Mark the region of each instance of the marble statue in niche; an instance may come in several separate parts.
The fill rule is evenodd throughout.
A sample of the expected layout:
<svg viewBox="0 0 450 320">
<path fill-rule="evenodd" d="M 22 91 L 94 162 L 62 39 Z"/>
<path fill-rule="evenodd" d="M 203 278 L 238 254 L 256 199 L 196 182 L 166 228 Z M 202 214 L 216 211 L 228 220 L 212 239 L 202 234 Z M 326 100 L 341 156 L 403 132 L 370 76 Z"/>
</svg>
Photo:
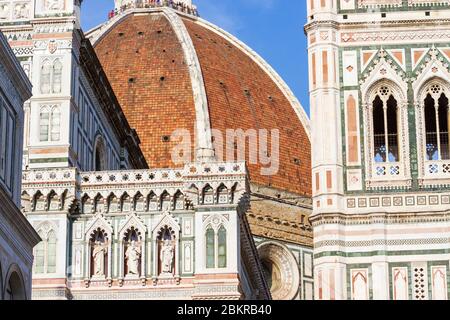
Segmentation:
<svg viewBox="0 0 450 320">
<path fill-rule="evenodd" d="M 168 240 L 164 240 L 161 247 L 160 257 L 161 263 L 161 273 L 164 274 L 172 274 L 173 272 L 173 267 L 174 249 L 172 243 L 172 241 Z"/>
<path fill-rule="evenodd" d="M 9 8 L 8 4 L 0 4 L 0 20 L 5 20 L 9 19 Z"/>
<path fill-rule="evenodd" d="M 125 256 L 127 260 L 128 275 L 135 275 L 139 276 L 139 267 L 141 259 L 141 250 L 140 246 L 137 245 L 135 240 L 132 240 L 128 247 L 126 251 Z"/>
<path fill-rule="evenodd" d="M 104 265 L 105 267 L 105 261 L 106 249 L 104 245 L 99 241 L 97 241 L 94 246 L 93 250 L 94 268 L 94 275 L 97 276 L 104 276 L 105 274 L 105 270 Z"/>
<path fill-rule="evenodd" d="M 107 245 L 106 240 L 104 235 L 101 231 L 97 231 L 92 241 L 92 262 L 93 266 L 92 271 L 94 277 L 103 277 L 106 275 L 105 268 L 105 264 L 107 253 Z"/>
</svg>

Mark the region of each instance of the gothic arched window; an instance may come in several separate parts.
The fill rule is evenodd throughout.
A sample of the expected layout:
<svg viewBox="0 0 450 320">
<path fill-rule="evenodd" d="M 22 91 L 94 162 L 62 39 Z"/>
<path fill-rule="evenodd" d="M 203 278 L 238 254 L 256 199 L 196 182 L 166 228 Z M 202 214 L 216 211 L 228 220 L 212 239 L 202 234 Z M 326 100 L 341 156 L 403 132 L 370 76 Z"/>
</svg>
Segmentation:
<svg viewBox="0 0 450 320">
<path fill-rule="evenodd" d="M 399 162 L 400 160 L 398 137 L 398 104 L 388 87 L 383 86 L 379 89 L 378 93 L 372 103 L 373 105 L 373 125 L 374 161 L 377 163 L 386 163 Z"/>
<path fill-rule="evenodd" d="M 102 171 L 106 169 L 106 164 L 107 160 L 106 159 L 105 144 L 102 136 L 100 135 L 99 134 L 95 141 L 94 152 L 94 170 L 97 171 Z"/>
<path fill-rule="evenodd" d="M 54 232 L 50 231 L 48 236 L 47 245 L 46 260 L 47 258 L 47 273 L 55 273 L 56 271 L 56 236 Z"/>
<path fill-rule="evenodd" d="M 39 233 L 38 231 L 39 237 L 43 240 L 37 244 L 34 249 L 34 262 L 35 264 L 34 269 L 35 273 L 39 274 L 44 273 L 45 257 L 45 247 L 44 236 L 42 232 L 40 231 Z"/>
<path fill-rule="evenodd" d="M 53 70 L 52 89 L 52 93 L 61 93 L 62 81 L 62 69 L 63 67 L 61 61 L 58 59 L 56 59 L 53 64 Z"/>
<path fill-rule="evenodd" d="M 225 227 L 222 225 L 216 230 L 211 226 L 207 227 L 205 235 L 206 253 L 206 269 L 227 268 L 227 232 Z"/>
<path fill-rule="evenodd" d="M 206 267 L 209 268 L 215 268 L 215 233 L 212 227 L 209 227 L 206 232 Z"/>
<path fill-rule="evenodd" d="M 426 137 L 426 160 L 430 161 L 449 160 L 450 156 L 449 121 L 450 123 L 449 110 L 449 100 L 440 85 L 434 84 L 430 86 L 424 102 L 425 123 Z"/>
<path fill-rule="evenodd" d="M 51 67 L 51 62 L 48 60 L 44 60 L 41 67 L 41 68 L 40 89 L 42 94 L 46 94 L 50 93 L 51 73 L 52 65 Z"/>
<path fill-rule="evenodd" d="M 227 238 L 227 234 L 226 230 L 224 226 L 219 227 L 218 236 L 218 267 L 221 268 L 226 268 L 227 266 L 227 244 L 226 246 Z"/>
<path fill-rule="evenodd" d="M 60 132 L 61 116 L 60 112 L 59 107 L 55 106 L 52 111 L 51 116 L 51 141 L 59 141 L 60 139 Z"/>
<path fill-rule="evenodd" d="M 43 107 L 40 112 L 40 119 L 39 117 L 40 124 L 39 122 L 40 128 L 40 141 L 42 142 L 47 141 L 49 140 L 50 114 L 49 110 L 47 107 Z"/>
<path fill-rule="evenodd" d="M 56 141 L 60 141 L 61 115 L 60 110 L 58 106 L 49 107 L 49 106 L 42 107 L 40 113 L 39 121 L 40 134 L 39 132 L 41 142 Z"/>
<path fill-rule="evenodd" d="M 35 247 L 34 252 L 35 259 L 34 272 L 38 274 L 50 274 L 56 272 L 56 248 L 57 242 L 56 233 L 52 230 L 45 232 L 41 230 L 38 233 L 42 240 L 39 244 Z"/>
<path fill-rule="evenodd" d="M 42 62 L 41 68 L 40 83 L 40 90 L 42 94 L 51 94 L 49 93 L 56 94 L 61 93 L 62 89 L 62 72 L 63 66 L 60 59 L 56 59 L 52 62 L 51 60 L 47 59 Z"/>
</svg>

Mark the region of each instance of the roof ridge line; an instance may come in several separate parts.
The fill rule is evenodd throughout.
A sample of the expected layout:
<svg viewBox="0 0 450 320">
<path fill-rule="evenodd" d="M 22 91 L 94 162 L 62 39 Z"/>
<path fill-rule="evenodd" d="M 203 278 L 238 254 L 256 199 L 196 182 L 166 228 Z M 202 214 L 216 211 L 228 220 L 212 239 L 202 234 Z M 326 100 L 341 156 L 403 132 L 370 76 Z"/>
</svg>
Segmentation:
<svg viewBox="0 0 450 320">
<path fill-rule="evenodd" d="M 212 132 L 208 101 L 206 91 L 203 75 L 199 59 L 191 37 L 183 21 L 173 9 L 164 7 L 162 9 L 173 29 L 183 49 L 185 59 L 187 63 L 189 73 L 191 80 L 196 116 L 196 122 L 195 127 L 196 135 L 195 139 L 196 147 L 196 159 L 202 161 L 210 161 L 215 160 L 213 143 L 212 142 Z"/>
</svg>

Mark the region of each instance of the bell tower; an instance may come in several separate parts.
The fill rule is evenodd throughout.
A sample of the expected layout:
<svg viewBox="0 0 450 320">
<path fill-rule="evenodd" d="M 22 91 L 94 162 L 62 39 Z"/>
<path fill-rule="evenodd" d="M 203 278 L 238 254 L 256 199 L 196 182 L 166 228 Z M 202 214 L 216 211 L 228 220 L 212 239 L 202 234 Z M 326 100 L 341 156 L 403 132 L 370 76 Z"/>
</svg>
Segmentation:
<svg viewBox="0 0 450 320">
<path fill-rule="evenodd" d="M 309 51 L 314 211 L 311 217 L 314 235 L 315 298 L 319 300 L 408 300 L 447 299 L 449 274 L 448 253 L 450 241 L 444 240 L 450 201 L 450 144 L 449 140 L 450 56 L 450 23 L 441 19 L 450 14 L 450 1 L 406 0 L 308 0 L 308 21 L 305 27 Z"/>
<path fill-rule="evenodd" d="M 309 70 L 310 78 L 310 95 L 312 138 L 312 164 L 313 186 L 313 200 L 314 212 L 312 217 L 323 214 L 343 212 L 343 166 L 341 132 L 340 85 L 338 69 L 339 59 L 338 34 L 337 25 L 329 22 L 337 19 L 337 5 L 336 0 L 309 0 L 307 3 L 309 24 L 306 29 L 308 41 L 308 52 L 310 64 Z M 345 272 L 345 266 L 334 263 L 330 266 L 327 260 L 315 266 L 316 284 L 318 279 L 323 279 L 327 282 L 332 282 L 334 287 L 340 287 L 344 286 L 334 274 Z M 323 289 L 316 285 L 316 299 L 334 299 L 338 298 L 335 293 Z"/>
</svg>

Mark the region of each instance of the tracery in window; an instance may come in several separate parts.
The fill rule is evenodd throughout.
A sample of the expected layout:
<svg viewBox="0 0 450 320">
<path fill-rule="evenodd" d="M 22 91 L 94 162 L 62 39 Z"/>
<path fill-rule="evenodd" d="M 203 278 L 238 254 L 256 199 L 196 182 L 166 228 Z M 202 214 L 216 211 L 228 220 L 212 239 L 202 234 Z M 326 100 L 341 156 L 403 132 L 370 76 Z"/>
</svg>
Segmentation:
<svg viewBox="0 0 450 320">
<path fill-rule="evenodd" d="M 426 136 L 426 160 L 431 161 L 446 160 L 450 160 L 450 150 L 449 127 L 450 118 L 449 109 L 449 100 L 440 85 L 435 84 L 430 86 L 428 93 L 424 101 L 425 126 Z"/>
<path fill-rule="evenodd" d="M 34 272 L 38 274 L 51 274 L 56 272 L 56 252 L 57 242 L 56 233 L 52 230 L 47 231 L 47 232 L 40 229 L 38 233 L 42 240 L 34 249 L 34 254 L 35 258 L 34 263 Z"/>
<path fill-rule="evenodd" d="M 62 72 L 63 66 L 59 58 L 52 61 L 46 58 L 42 63 L 41 67 L 40 84 L 40 88 L 41 94 L 57 94 L 62 92 Z"/>
<path fill-rule="evenodd" d="M 206 249 L 205 247 L 206 257 L 206 269 L 212 269 L 219 268 L 219 269 L 227 267 L 227 232 L 226 228 L 221 224 L 220 227 L 216 230 L 211 226 L 207 226 L 205 234 L 205 241 Z"/>
<path fill-rule="evenodd" d="M 41 142 L 56 141 L 60 141 L 61 119 L 61 115 L 59 106 L 45 106 L 41 108 L 39 120 L 39 136 Z"/>
<path fill-rule="evenodd" d="M 398 137 L 398 126 L 397 101 L 392 94 L 389 88 L 383 85 L 373 101 L 373 130 L 374 152 L 374 161 L 377 163 L 387 163 L 398 162 L 400 161 Z"/>
</svg>

